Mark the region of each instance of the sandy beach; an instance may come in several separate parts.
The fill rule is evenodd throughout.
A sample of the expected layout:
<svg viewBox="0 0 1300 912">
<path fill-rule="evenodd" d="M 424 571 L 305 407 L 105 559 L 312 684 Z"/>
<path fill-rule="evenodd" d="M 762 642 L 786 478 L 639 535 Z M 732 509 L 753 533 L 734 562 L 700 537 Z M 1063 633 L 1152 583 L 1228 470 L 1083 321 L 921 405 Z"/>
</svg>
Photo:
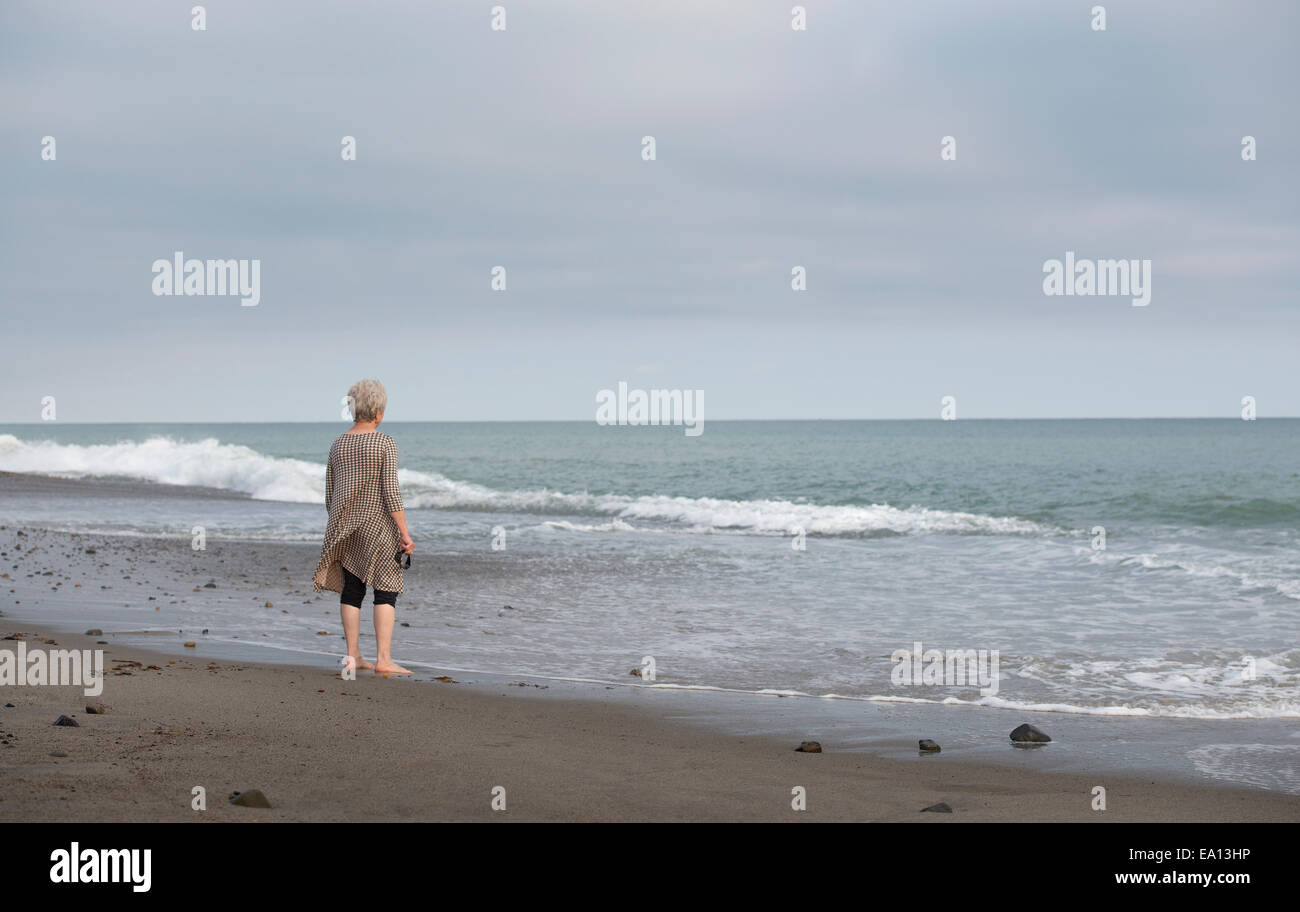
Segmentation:
<svg viewBox="0 0 1300 912">
<path fill-rule="evenodd" d="M 246 582 L 250 554 L 273 575 L 303 547 L 220 542 L 201 555 L 184 543 L 12 529 L 3 529 L 5 611 L 0 619 L 3 649 L 104 649 L 106 673 L 102 695 L 87 698 L 78 686 L 7 686 L 0 690 L 0 769 L 6 786 L 0 796 L 0 821 L 911 821 L 1292 821 L 1300 819 L 1300 796 L 1150 775 L 1052 770 L 1046 751 L 1010 750 L 1011 762 L 981 763 L 956 754 L 880 757 L 813 730 L 796 706 L 776 715 L 762 734 L 741 735 L 683 719 L 681 692 L 547 685 L 530 680 L 427 673 L 422 680 L 380 678 L 365 672 L 345 682 L 324 652 L 277 665 L 249 660 L 260 650 L 206 639 L 180 630 L 160 650 L 141 647 L 139 628 L 87 636 L 69 627 L 86 614 L 76 602 L 145 606 L 163 628 L 184 599 L 303 596 L 302 585 L 282 575 L 276 591 L 267 580 Z M 331 641 L 339 634 L 336 610 L 326 594 L 301 598 Z M 266 793 L 270 810 L 230 806 L 227 797 L 254 788 Z M 823 743 L 821 754 L 796 752 L 799 742 L 816 737 Z M 191 810 L 192 789 L 206 789 L 207 811 Z M 1107 810 L 1092 810 L 1092 789 L 1106 788 Z M 804 789 L 806 811 L 791 807 L 796 787 Z M 505 810 L 491 806 L 496 788 L 504 788 Z M 61 714 L 74 718 L 77 727 L 53 725 Z M 93 701 L 106 704 L 103 715 L 85 712 Z M 212 589 L 199 581 L 219 566 Z M 952 813 L 921 811 L 944 802 Z"/>
<path fill-rule="evenodd" d="M 106 714 L 87 715 L 81 689 L 70 687 L 6 688 L 0 764 L 6 786 L 0 799 L 0 821 L 900 821 L 937 823 L 967 821 L 1293 821 L 1300 817 L 1300 797 L 1250 790 L 1133 778 L 1069 775 L 925 757 L 908 762 L 838 751 L 828 742 L 820 755 L 795 752 L 801 736 L 737 738 L 666 720 L 651 705 L 639 710 L 596 700 L 552 700 L 526 685 L 490 692 L 449 683 L 382 679 L 364 673 L 351 683 L 326 669 L 172 658 L 160 653 L 108 645 L 105 694 Z M 262 789 L 274 807 L 258 809 L 230 806 L 230 793 Z M 65 648 L 95 648 L 94 638 L 59 633 L 49 637 Z M 1108 811 L 1089 810 L 1091 789 L 1101 783 L 1108 791 Z M 191 789 L 206 788 L 208 810 L 191 811 Z M 791 809 L 791 789 L 806 788 L 807 811 Z M 492 810 L 493 788 L 506 789 L 506 810 Z M 52 725 L 61 713 L 77 719 L 79 728 Z M 51 631 L 23 630 L 32 645 Z M 953 813 L 920 813 L 942 801 Z"/>
<path fill-rule="evenodd" d="M 0 649 L 103 649 L 106 673 L 101 694 L 91 698 L 74 686 L 0 686 L 0 820 L 91 821 L 1092 821 L 1294 821 L 1300 818 L 1300 796 L 1173 775 L 1135 761 L 1131 741 L 1146 738 L 1158 754 L 1162 729 L 1158 722 L 1113 722 L 967 708 L 852 704 L 646 687 L 626 676 L 620 686 L 424 667 L 415 679 L 339 676 L 337 596 L 310 591 L 315 547 L 299 543 L 212 541 L 195 551 L 188 539 L 82 534 L 9 526 L 0 529 Z M 413 569 L 409 584 L 436 593 L 431 607 L 399 609 L 399 621 L 434 633 L 466 592 L 498 567 L 425 555 Z M 137 496 L 139 487 L 4 474 L 5 489 L 18 495 Z M 300 629 L 316 651 L 272 649 L 222 628 L 233 614 Z M 1025 720 L 1066 738 L 1043 749 L 1013 749 L 1006 733 Z M 271 809 L 230 806 L 228 796 L 254 788 L 266 793 Z M 150 486 L 151 497 L 203 496 L 200 490 Z M 921 736 L 941 741 L 943 753 L 922 756 L 914 747 Z M 1192 730 L 1190 737 L 1218 737 L 1231 720 Z M 190 808 L 195 786 L 206 789 L 207 810 Z M 363 651 L 373 650 L 368 608 L 363 619 Z M 804 740 L 821 741 L 820 755 L 794 750 Z M 1106 789 L 1106 810 L 1091 807 L 1096 786 Z M 806 810 L 794 810 L 795 788 L 803 788 Z M 492 808 L 497 788 L 504 788 L 505 810 Z M 107 706 L 103 715 L 85 712 L 96 701 Z M 922 811 L 943 802 L 952 813 Z M 54 726 L 61 714 L 79 725 Z M 495 615 L 478 622 L 490 633 Z"/>
</svg>

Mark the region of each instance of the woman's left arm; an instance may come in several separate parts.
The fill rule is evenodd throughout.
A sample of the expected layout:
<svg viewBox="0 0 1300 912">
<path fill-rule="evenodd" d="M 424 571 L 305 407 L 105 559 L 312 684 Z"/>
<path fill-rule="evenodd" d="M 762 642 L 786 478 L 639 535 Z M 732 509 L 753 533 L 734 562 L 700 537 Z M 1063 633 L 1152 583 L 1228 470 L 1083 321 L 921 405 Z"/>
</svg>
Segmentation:
<svg viewBox="0 0 1300 912">
<path fill-rule="evenodd" d="M 325 492 L 324 494 L 327 513 L 331 511 L 332 494 L 334 469 L 333 463 L 332 452 L 327 462 L 327 470 L 325 484 Z"/>
<path fill-rule="evenodd" d="M 389 513 L 395 523 L 401 539 L 402 549 L 407 554 L 413 553 L 414 544 L 409 532 L 404 513 L 404 508 L 397 476 L 397 445 L 389 437 L 384 450 L 381 468 L 381 484 L 384 507 Z"/>
</svg>

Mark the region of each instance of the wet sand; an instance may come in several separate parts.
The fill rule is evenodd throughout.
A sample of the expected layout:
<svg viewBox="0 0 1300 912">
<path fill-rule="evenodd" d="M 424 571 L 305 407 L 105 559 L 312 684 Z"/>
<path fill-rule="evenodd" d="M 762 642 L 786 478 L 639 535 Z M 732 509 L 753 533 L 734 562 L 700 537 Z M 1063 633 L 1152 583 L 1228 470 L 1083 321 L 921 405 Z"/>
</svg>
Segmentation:
<svg viewBox="0 0 1300 912">
<path fill-rule="evenodd" d="M 1140 773 L 1060 771 L 1045 751 L 1013 751 L 1020 763 L 981 763 L 953 753 L 882 757 L 801 727 L 799 712 L 774 713 L 763 734 L 740 734 L 683 718 L 683 695 L 648 688 L 548 687 L 531 680 L 452 675 L 445 680 L 385 679 L 362 671 L 354 682 L 342 680 L 328 653 L 339 633 L 335 601 L 316 595 L 281 569 L 303 563 L 303 544 L 214 543 L 198 557 L 186 541 L 91 536 L 12 527 L 0 530 L 0 636 L 20 637 L 32 648 L 103 648 L 108 668 L 102 695 L 88 699 L 77 686 L 0 686 L 0 726 L 0 820 L 97 821 L 918 821 L 1294 821 L 1300 819 L 1300 796 Z M 289 665 L 251 661 L 269 652 L 190 633 L 212 598 L 248 602 L 261 576 L 279 599 L 292 597 L 332 644 Z M 274 805 L 270 810 L 230 806 L 229 794 L 260 788 Z M 94 612 L 131 619 L 97 637 L 79 633 Z M 167 649 L 140 646 L 141 618 L 158 630 L 173 625 Z M 793 750 L 806 737 L 822 740 L 820 755 Z M 191 809 L 193 788 L 206 789 L 207 811 Z M 1107 810 L 1093 810 L 1094 787 L 1105 787 Z M 105 715 L 86 714 L 87 702 L 107 704 Z M 504 789 L 505 810 L 492 808 L 495 789 Z M 794 810 L 795 789 L 803 789 L 807 810 Z M 53 726 L 59 715 L 74 717 L 79 727 Z M 943 801 L 953 813 L 921 812 Z M 248 606 L 274 617 L 284 609 Z M 17 651 L 15 640 L 0 640 L 0 648 Z"/>
<path fill-rule="evenodd" d="M 364 672 L 349 682 L 330 669 L 188 659 L 108 644 L 104 694 L 89 699 L 76 687 L 5 687 L 0 694 L 12 707 L 0 708 L 0 768 L 6 785 L 0 798 L 0 820 L 97 821 L 911 821 L 1293 821 L 1300 817 L 1300 797 L 1254 790 L 1146 779 L 1039 772 L 933 756 L 904 761 L 838 751 L 828 742 L 820 755 L 795 752 L 799 737 L 735 737 L 665 719 L 651 707 L 616 706 L 601 700 L 555 699 L 532 687 L 500 686 L 498 691 L 449 683 L 380 678 Z M 274 805 L 270 810 L 230 806 L 229 794 L 260 788 Z M 57 648 L 95 648 L 95 638 L 55 633 Z M 1092 788 L 1106 787 L 1108 810 L 1091 810 Z M 206 789 L 207 811 L 191 810 L 192 789 Z M 506 810 L 492 810 L 493 789 L 504 788 Z M 806 811 L 791 807 L 794 788 L 805 789 Z M 61 713 L 76 718 L 79 728 L 52 725 Z M 88 715 L 83 707 L 98 699 L 109 711 Z M 32 646 L 51 631 L 21 631 Z M 943 801 L 953 813 L 920 812 Z"/>
</svg>

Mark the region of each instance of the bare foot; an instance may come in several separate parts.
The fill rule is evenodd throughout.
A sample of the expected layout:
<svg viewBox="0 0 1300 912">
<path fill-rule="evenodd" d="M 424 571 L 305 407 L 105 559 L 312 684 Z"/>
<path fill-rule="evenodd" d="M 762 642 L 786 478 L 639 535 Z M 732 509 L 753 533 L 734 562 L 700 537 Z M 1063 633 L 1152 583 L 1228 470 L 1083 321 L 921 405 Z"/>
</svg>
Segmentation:
<svg viewBox="0 0 1300 912">
<path fill-rule="evenodd" d="M 355 669 L 364 670 L 372 670 L 375 666 L 359 655 L 351 655 Z"/>
<path fill-rule="evenodd" d="M 378 663 L 374 669 L 377 674 L 411 674 L 411 671 L 390 661 L 386 663 L 382 662 Z"/>
</svg>

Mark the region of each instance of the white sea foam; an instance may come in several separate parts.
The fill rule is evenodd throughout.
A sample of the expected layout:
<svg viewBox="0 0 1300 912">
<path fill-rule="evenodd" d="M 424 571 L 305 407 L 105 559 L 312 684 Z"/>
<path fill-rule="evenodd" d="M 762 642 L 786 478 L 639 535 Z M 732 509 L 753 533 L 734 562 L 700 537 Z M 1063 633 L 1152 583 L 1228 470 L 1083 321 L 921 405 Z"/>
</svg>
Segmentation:
<svg viewBox="0 0 1300 912">
<path fill-rule="evenodd" d="M 609 522 L 589 524 L 575 523 L 565 520 L 548 520 L 541 524 L 542 529 L 557 530 L 594 533 L 607 532 L 628 532 L 637 531 L 635 527 L 621 520 L 616 519 Z"/>
<path fill-rule="evenodd" d="M 1188 754 L 1198 772 L 1215 779 L 1241 783 L 1264 789 L 1298 794 L 1300 789 L 1295 783 L 1300 782 L 1300 750 L 1286 745 L 1229 743 L 1204 745 L 1191 750 Z"/>
<path fill-rule="evenodd" d="M 1081 547 L 1075 549 L 1076 553 L 1093 563 L 1112 565 L 1149 570 L 1169 570 L 1181 572 L 1197 577 L 1225 579 L 1234 582 L 1247 589 L 1271 589 L 1288 598 L 1300 600 L 1300 578 L 1274 576 L 1209 562 L 1192 560 L 1186 557 L 1172 558 L 1153 553 L 1127 554 L 1109 551 L 1096 551 Z"/>
<path fill-rule="evenodd" d="M 967 705 L 1033 712 L 1077 714 L 1100 716 L 1190 719 L 1213 720 L 1291 718 L 1300 718 L 1300 702 L 1288 700 L 1275 703 L 1263 702 L 1245 704 L 1234 708 L 1221 708 L 1200 703 L 1140 706 L 1126 703 L 1094 705 L 1090 704 L 1009 699 L 997 696 L 966 700 L 954 697 L 930 698 L 903 697 L 894 695 L 874 695 L 862 697 L 828 694 L 823 698 L 892 703 L 925 703 L 937 705 Z"/>
<path fill-rule="evenodd" d="M 605 523 L 581 524 L 558 520 L 554 527 L 587 532 L 634 532 L 633 520 L 696 533 L 737 532 L 743 534 L 787 535 L 800 528 L 809 535 L 850 536 L 881 534 L 956 534 L 1035 535 L 1058 531 L 1027 520 L 963 512 L 885 505 L 824 505 L 775 500 L 733 500 L 705 497 L 572 493 L 540 489 L 505 491 L 428 472 L 401 468 L 399 476 L 407 509 L 424 508 L 609 517 Z M 259 500 L 323 504 L 325 465 L 304 460 L 268 456 L 242 445 L 224 444 L 213 438 L 186 442 L 157 436 L 142 442 L 124 441 L 112 444 L 81 445 L 22 441 L 9 434 L 0 435 L 0 470 L 72 477 L 120 477 L 165 484 L 209 487 L 242 493 Z"/>
<path fill-rule="evenodd" d="M 242 445 L 223 444 L 212 438 L 187 443 L 157 436 L 142 442 L 124 441 L 111 444 L 84 445 L 21 441 L 12 435 L 4 434 L 0 436 L 0 470 L 81 478 L 88 477 L 127 478 L 172 485 L 202 486 L 244 493 L 261 500 L 323 503 L 324 465 L 307 461 L 270 457 Z"/>
</svg>

